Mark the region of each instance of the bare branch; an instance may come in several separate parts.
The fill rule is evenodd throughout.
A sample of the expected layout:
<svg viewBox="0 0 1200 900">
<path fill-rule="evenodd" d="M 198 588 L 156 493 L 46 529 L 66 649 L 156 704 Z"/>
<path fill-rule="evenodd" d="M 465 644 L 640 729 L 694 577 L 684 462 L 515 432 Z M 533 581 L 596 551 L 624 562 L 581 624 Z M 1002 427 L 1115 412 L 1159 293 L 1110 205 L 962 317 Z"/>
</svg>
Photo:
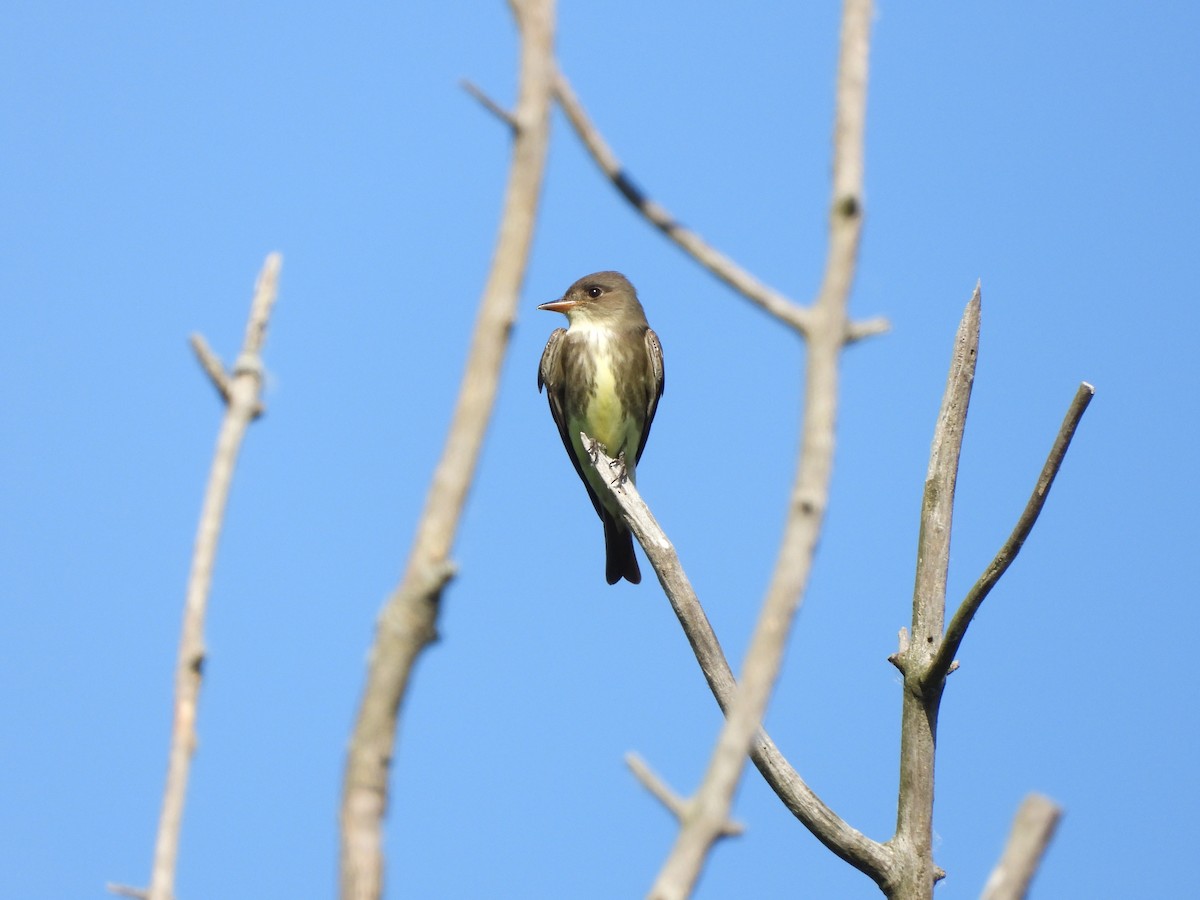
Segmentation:
<svg viewBox="0 0 1200 900">
<path fill-rule="evenodd" d="M 1038 518 L 1080 421 L 1095 393 L 1093 386 L 1084 381 L 1077 390 L 1027 504 L 1009 537 L 961 603 L 950 622 L 945 635 L 924 678 L 927 684 L 935 683 L 953 670 L 953 660 L 971 622 L 984 600 L 1017 556 Z"/>
<path fill-rule="evenodd" d="M 204 658 L 204 623 L 218 543 L 237 458 L 248 424 L 261 413 L 262 362 L 260 354 L 276 293 L 281 257 L 274 252 L 266 258 L 252 301 L 244 343 L 232 376 L 227 376 L 202 337 L 193 336 L 192 343 L 201 364 L 226 401 L 226 411 L 221 424 L 197 530 L 186 596 L 176 672 L 174 713 L 166 781 L 149 888 L 144 895 L 151 900 L 172 900 L 187 783 L 196 742 L 195 722 Z"/>
<path fill-rule="evenodd" d="M 222 400 L 228 405 L 229 399 L 229 379 L 222 363 L 219 358 L 211 349 L 203 335 L 195 333 L 189 337 L 189 342 L 198 361 L 210 379 Z"/>
<path fill-rule="evenodd" d="M 932 654 L 942 636 L 954 497 L 961 450 L 977 358 L 980 328 L 981 292 L 978 284 L 964 312 L 955 339 L 955 347 L 945 392 L 936 425 L 922 505 L 913 600 L 912 645 L 906 661 L 917 659 L 923 664 Z"/>
<path fill-rule="evenodd" d="M 149 895 L 147 890 L 110 882 L 105 885 L 108 892 L 118 896 L 133 898 L 135 900 L 148 900 Z"/>
<path fill-rule="evenodd" d="M 632 752 L 626 754 L 625 761 L 636 779 L 650 793 L 680 822 L 684 821 L 689 812 L 688 802 L 675 793 L 649 766 L 640 756 Z M 744 833 L 745 829 L 741 823 L 727 820 L 722 831 L 722 836 L 738 836 Z"/>
<path fill-rule="evenodd" d="M 849 295 L 855 274 L 862 222 L 863 160 L 871 0 L 846 0 L 843 7 L 833 144 L 833 185 L 830 215 L 830 240 L 823 281 L 806 326 L 808 345 L 805 398 L 799 464 L 778 559 L 748 651 L 741 679 L 701 785 L 693 801 L 693 810 L 651 890 L 650 897 L 668 900 L 690 896 L 721 823 L 727 820 L 747 752 L 764 715 L 779 672 L 791 627 L 809 578 L 826 508 L 834 454 L 838 389 L 838 359 L 847 334 Z"/>
<path fill-rule="evenodd" d="M 552 97 L 554 10 L 552 0 L 511 0 L 520 35 L 520 70 L 513 152 L 503 214 L 490 273 L 481 300 L 463 380 L 441 459 L 434 473 L 403 579 L 382 610 L 348 753 L 341 806 L 341 897 L 345 900 L 377 900 L 383 885 L 382 819 L 387 805 L 389 767 L 394 751 L 398 714 L 417 655 L 434 639 L 441 592 L 453 571 L 448 559 L 492 411 L 532 239 L 549 135 L 549 111 Z"/>
<path fill-rule="evenodd" d="M 942 633 L 954 492 L 978 349 L 981 299 L 978 284 L 965 310 L 957 332 L 946 388 L 935 428 L 921 512 L 913 606 L 911 635 L 901 637 L 902 651 L 891 658 L 904 675 L 901 733 L 900 778 L 896 833 L 888 845 L 897 849 L 898 881 L 889 895 L 915 899 L 932 897 L 933 886 L 943 874 L 932 860 L 932 825 L 936 728 L 943 681 L 926 687 L 923 676 Z"/>
<path fill-rule="evenodd" d="M 629 203 L 651 223 L 712 274 L 766 312 L 791 326 L 803 335 L 808 330 L 810 317 L 808 312 L 780 292 L 764 284 L 732 260 L 706 242 L 699 234 L 683 226 L 662 206 L 645 195 L 635 184 L 588 116 L 565 75 L 560 70 L 556 74 L 555 91 L 558 102 L 572 127 L 597 165 Z"/>
<path fill-rule="evenodd" d="M 1061 808 L 1047 797 L 1031 793 L 1024 800 L 1015 818 L 1008 842 L 1000 860 L 990 876 L 981 895 L 981 900 L 1023 900 L 1057 827 L 1062 813 Z"/>
<path fill-rule="evenodd" d="M 857 322 L 850 322 L 847 327 L 845 342 L 849 344 L 888 332 L 891 326 L 889 321 L 883 317 L 877 317 Z"/>
<path fill-rule="evenodd" d="M 685 817 L 687 810 L 687 802 L 677 794 L 635 753 L 626 753 L 625 762 L 635 777 L 644 788 L 663 804 L 667 809 L 677 820 L 681 820 Z"/>
<path fill-rule="evenodd" d="M 489 96 L 483 90 L 468 79 L 462 79 L 459 84 L 487 110 L 502 121 L 514 132 L 519 128 L 514 116 L 507 110 Z"/>
<path fill-rule="evenodd" d="M 733 701 L 737 685 L 719 642 L 672 545 L 632 482 L 613 484 L 606 480 L 633 533 L 643 548 L 681 625 L 709 686 L 722 711 L 726 712 Z M 748 752 L 764 779 L 785 805 L 817 839 L 839 857 L 882 885 L 890 879 L 892 854 L 889 848 L 867 837 L 844 821 L 817 796 L 785 758 L 766 732 L 758 729 Z M 594 465 L 602 472 L 612 472 L 620 465 L 598 447 Z M 583 435 L 585 445 L 591 445 L 591 438 Z"/>
</svg>

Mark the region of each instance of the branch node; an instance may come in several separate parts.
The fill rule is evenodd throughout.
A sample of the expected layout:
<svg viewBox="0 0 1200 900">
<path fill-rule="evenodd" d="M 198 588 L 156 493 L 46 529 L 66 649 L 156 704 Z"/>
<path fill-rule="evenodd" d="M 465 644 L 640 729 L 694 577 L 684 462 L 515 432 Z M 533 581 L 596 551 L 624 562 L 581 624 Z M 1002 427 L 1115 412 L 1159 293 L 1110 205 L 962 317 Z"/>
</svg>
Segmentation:
<svg viewBox="0 0 1200 900">
<path fill-rule="evenodd" d="M 638 782 L 651 794 L 681 823 L 686 821 L 692 810 L 691 803 L 678 795 L 649 766 L 638 754 L 630 752 L 625 755 L 625 762 Z M 745 832 L 744 824 L 731 820 L 726 820 L 721 827 L 720 832 L 721 836 L 739 836 Z"/>
<path fill-rule="evenodd" d="M 902 626 L 899 630 L 898 635 L 898 651 L 887 657 L 888 661 L 894 665 L 902 674 L 907 674 L 907 666 L 906 659 L 910 644 L 909 634 L 907 628 Z"/>
<path fill-rule="evenodd" d="M 236 377 L 243 375 L 251 375 L 257 378 L 261 379 L 263 374 L 263 364 L 260 355 L 256 352 L 241 352 L 235 361 L 233 372 L 233 376 Z"/>
</svg>

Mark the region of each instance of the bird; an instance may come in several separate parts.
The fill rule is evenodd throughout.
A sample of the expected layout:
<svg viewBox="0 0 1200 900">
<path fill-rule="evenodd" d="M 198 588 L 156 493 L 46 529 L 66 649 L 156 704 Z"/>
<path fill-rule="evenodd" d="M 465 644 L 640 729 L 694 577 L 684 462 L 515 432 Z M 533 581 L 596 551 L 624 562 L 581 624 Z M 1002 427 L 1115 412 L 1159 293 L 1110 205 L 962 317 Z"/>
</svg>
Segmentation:
<svg viewBox="0 0 1200 900">
<path fill-rule="evenodd" d="M 631 535 L 601 473 L 592 465 L 593 451 L 583 445 L 579 432 L 585 433 L 625 466 L 622 475 L 636 484 L 636 467 L 642 456 L 664 386 L 663 352 L 657 335 L 650 328 L 633 284 L 617 271 L 600 271 L 579 279 L 557 300 L 539 305 L 537 309 L 565 314 L 569 327 L 554 329 L 539 361 L 538 390 L 545 388 L 550 410 L 564 446 L 603 524 L 606 553 L 606 580 L 611 586 L 623 578 L 634 585 L 640 583 L 641 577 Z"/>
</svg>

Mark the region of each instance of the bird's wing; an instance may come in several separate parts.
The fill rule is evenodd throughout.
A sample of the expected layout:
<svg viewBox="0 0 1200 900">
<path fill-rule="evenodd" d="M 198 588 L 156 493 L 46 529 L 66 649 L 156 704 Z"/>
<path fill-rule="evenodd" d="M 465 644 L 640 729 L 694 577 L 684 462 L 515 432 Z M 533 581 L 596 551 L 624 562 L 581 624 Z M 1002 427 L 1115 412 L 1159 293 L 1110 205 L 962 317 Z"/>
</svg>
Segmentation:
<svg viewBox="0 0 1200 900">
<path fill-rule="evenodd" d="M 564 369 L 561 353 L 563 349 L 567 332 L 565 328 L 557 328 L 551 335 L 543 352 L 539 366 L 538 379 L 539 392 L 545 387 L 551 413 L 568 456 L 585 487 L 597 513 L 603 520 L 604 516 L 599 499 L 588 482 L 579 460 L 576 455 L 567 427 L 567 418 L 563 405 L 563 398 L 565 390 Z"/>
<path fill-rule="evenodd" d="M 545 385 L 553 386 L 556 382 L 562 380 L 557 376 L 561 370 L 559 362 L 559 355 L 562 345 L 562 341 L 566 334 L 566 329 L 561 327 L 554 330 L 549 337 L 540 360 L 537 381 L 539 393 Z"/>
<path fill-rule="evenodd" d="M 652 381 L 652 388 L 648 395 L 645 421 L 634 462 L 640 461 L 657 407 L 665 386 L 665 380 L 663 356 L 660 342 L 653 330 L 647 329 L 644 337 L 650 376 Z"/>
</svg>

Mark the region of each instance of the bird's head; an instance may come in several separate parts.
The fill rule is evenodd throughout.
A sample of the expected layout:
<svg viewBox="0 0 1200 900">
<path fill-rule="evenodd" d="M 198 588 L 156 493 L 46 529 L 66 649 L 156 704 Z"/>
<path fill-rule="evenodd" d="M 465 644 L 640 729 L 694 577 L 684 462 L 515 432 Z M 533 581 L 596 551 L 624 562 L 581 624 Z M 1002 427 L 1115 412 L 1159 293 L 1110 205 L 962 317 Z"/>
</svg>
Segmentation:
<svg viewBox="0 0 1200 900">
<path fill-rule="evenodd" d="M 537 309 L 563 313 L 568 317 L 568 321 L 588 324 L 619 320 L 632 314 L 644 322 L 644 315 L 634 287 L 623 274 L 613 271 L 602 271 L 585 276 L 572 284 L 560 299 L 540 305 Z"/>
</svg>

